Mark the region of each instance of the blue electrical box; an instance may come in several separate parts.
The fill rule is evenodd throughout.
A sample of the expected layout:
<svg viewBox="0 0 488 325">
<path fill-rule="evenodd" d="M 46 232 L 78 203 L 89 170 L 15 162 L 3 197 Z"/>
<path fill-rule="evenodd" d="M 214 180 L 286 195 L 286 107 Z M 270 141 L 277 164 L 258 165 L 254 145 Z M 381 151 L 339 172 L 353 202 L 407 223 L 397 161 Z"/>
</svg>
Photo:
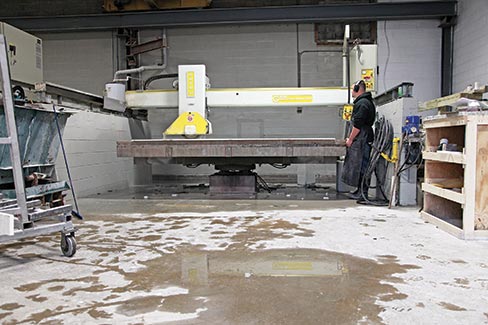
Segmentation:
<svg viewBox="0 0 488 325">
<path fill-rule="evenodd" d="M 402 129 L 402 132 L 408 134 L 408 135 L 413 134 L 417 134 L 420 132 L 421 118 L 420 116 L 416 115 L 406 116 L 405 124 Z"/>
</svg>

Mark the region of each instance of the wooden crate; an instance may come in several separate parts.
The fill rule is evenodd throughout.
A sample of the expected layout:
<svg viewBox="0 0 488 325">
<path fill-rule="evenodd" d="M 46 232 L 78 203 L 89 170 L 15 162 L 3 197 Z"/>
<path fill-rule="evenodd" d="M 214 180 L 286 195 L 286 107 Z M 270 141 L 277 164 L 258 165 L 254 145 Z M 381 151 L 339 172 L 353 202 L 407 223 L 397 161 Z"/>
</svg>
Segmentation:
<svg viewBox="0 0 488 325">
<path fill-rule="evenodd" d="M 423 121 L 426 132 L 426 150 L 423 154 L 425 161 L 425 182 L 421 185 L 424 192 L 424 205 L 421 215 L 423 219 L 433 224 L 459 238 L 466 239 L 488 239 L 488 113 L 477 113 Z M 456 143 L 462 152 L 436 151 L 441 138 L 449 139 L 449 143 Z"/>
</svg>

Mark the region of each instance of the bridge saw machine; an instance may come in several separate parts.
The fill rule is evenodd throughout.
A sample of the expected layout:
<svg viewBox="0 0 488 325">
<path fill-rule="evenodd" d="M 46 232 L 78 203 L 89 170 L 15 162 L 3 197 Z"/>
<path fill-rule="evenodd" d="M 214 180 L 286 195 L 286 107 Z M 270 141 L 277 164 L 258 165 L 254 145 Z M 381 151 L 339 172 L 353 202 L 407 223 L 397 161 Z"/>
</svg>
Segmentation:
<svg viewBox="0 0 488 325">
<path fill-rule="evenodd" d="M 320 107 L 329 106 L 340 107 L 349 102 L 350 93 L 347 87 L 301 88 L 237 88 L 211 89 L 204 65 L 183 65 L 178 67 L 178 78 L 172 85 L 177 89 L 167 90 L 144 90 L 126 91 L 123 83 L 112 83 L 105 85 L 104 108 L 116 111 L 174 108 L 178 107 L 179 116 L 163 133 L 163 139 L 151 139 L 124 141 L 117 142 L 117 156 L 122 157 L 147 158 L 159 158 L 169 163 L 191 166 L 202 164 L 214 165 L 219 172 L 210 176 L 210 193 L 218 195 L 252 195 L 256 193 L 257 183 L 257 176 L 253 171 L 257 164 L 270 164 L 280 169 L 294 163 L 336 163 L 337 159 L 346 153 L 345 140 L 330 138 L 298 138 L 208 139 L 204 137 L 212 134 L 212 124 L 207 118 L 208 108 L 297 107 Z"/>
</svg>

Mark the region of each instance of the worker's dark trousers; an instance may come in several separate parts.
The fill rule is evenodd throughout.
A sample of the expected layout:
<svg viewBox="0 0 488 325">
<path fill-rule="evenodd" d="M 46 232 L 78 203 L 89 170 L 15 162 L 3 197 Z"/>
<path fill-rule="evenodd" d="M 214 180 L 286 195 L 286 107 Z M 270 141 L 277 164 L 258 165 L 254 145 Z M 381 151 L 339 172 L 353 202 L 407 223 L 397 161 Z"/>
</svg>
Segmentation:
<svg viewBox="0 0 488 325">
<path fill-rule="evenodd" d="M 362 188 L 363 192 L 367 193 L 369 186 L 370 182 L 370 178 L 363 181 L 364 176 L 369 163 L 370 154 L 371 150 L 371 145 L 370 143 L 366 143 L 363 148 L 363 154 L 361 166 L 360 176 L 359 181 L 358 190 Z"/>
</svg>

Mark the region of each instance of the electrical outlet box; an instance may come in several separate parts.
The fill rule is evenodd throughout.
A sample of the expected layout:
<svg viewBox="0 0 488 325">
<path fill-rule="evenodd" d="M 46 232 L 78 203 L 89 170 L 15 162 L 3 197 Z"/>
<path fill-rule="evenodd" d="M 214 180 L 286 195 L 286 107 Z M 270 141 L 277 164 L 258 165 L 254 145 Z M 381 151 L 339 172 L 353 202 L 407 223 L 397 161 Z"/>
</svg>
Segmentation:
<svg viewBox="0 0 488 325">
<path fill-rule="evenodd" d="M 377 92 L 377 74 L 376 74 L 378 62 L 377 55 L 377 45 L 373 44 L 369 44 L 363 45 L 361 44 L 356 46 L 351 50 L 350 55 L 351 84 L 361 79 L 365 81 L 366 87 L 366 91 Z"/>
<path fill-rule="evenodd" d="M 2 22 L 0 22 L 0 33 L 6 37 L 8 61 L 10 66 L 11 81 L 34 85 L 36 83 L 43 82 L 43 67 L 42 44 L 42 40 L 41 39 L 12 26 Z"/>
</svg>

